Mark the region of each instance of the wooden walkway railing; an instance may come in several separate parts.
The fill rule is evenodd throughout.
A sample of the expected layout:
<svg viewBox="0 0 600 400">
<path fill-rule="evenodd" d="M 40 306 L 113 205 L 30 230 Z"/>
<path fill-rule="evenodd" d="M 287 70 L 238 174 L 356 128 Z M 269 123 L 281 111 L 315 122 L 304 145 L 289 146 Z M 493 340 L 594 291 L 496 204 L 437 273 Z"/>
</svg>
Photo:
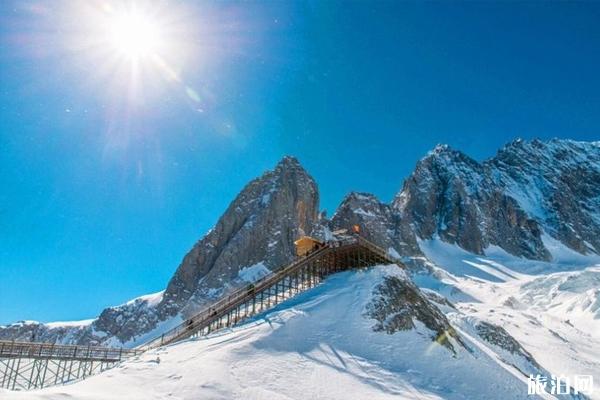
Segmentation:
<svg viewBox="0 0 600 400">
<path fill-rule="evenodd" d="M 195 335 L 207 334 L 216 330 L 235 325 L 240 321 L 256 314 L 304 290 L 312 287 L 322 280 L 325 276 L 338 271 L 352 268 L 369 266 L 379 263 L 392 264 L 397 262 L 390 258 L 386 251 L 360 236 L 355 236 L 344 240 L 328 242 L 324 246 L 302 258 L 296 260 L 290 264 L 274 271 L 269 275 L 224 297 L 201 311 L 181 324 L 160 336 L 142 345 L 138 349 L 145 350 L 173 343 Z"/>
</svg>

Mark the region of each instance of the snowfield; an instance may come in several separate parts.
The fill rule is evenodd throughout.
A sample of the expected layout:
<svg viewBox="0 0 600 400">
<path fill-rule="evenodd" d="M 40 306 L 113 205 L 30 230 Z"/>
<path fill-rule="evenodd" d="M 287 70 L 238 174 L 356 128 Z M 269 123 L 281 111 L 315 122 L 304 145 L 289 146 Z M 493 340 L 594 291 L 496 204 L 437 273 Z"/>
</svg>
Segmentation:
<svg viewBox="0 0 600 400">
<path fill-rule="evenodd" d="M 532 261 L 513 256 L 496 247 L 486 249 L 486 256 L 479 256 L 438 240 L 422 241 L 420 245 L 432 264 L 438 279 L 434 279 L 428 274 L 414 279 L 419 286 L 429 288 L 445 295 L 458 308 L 445 313 L 455 327 L 468 326 L 468 320 L 474 318 L 501 326 L 523 345 L 545 369 L 556 376 L 593 375 L 595 391 L 588 397 L 600 399 L 600 256 L 583 256 L 554 241 L 548 248 L 552 251 L 553 262 Z"/>
<path fill-rule="evenodd" d="M 193 339 L 149 352 L 102 374 L 74 384 L 28 392 L 2 392 L 2 399 L 129 399 L 411 399 L 528 399 L 526 377 L 497 353 L 494 348 L 458 327 L 468 350 L 455 343 L 456 354 L 431 340 L 431 332 L 418 322 L 416 329 L 389 334 L 371 330 L 375 322 L 364 315 L 366 305 L 370 302 L 374 288 L 387 276 L 406 276 L 396 266 L 381 266 L 359 271 L 349 271 L 329 277 L 323 284 L 280 305 L 271 311 L 241 326 L 206 338 Z"/>
</svg>

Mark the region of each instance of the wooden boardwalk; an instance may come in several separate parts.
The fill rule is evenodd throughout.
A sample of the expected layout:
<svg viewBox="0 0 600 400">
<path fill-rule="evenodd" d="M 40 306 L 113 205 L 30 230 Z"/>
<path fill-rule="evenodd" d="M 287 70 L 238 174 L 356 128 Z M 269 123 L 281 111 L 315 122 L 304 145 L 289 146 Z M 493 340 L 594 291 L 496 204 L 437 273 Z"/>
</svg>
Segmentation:
<svg viewBox="0 0 600 400">
<path fill-rule="evenodd" d="M 218 330 L 234 326 L 244 320 L 263 312 L 292 297 L 317 285 L 328 275 L 349 269 L 362 268 L 380 264 L 393 264 L 398 262 L 390 258 L 384 250 L 360 236 L 356 235 L 340 240 L 327 242 L 324 246 L 275 271 L 271 274 L 224 297 L 160 336 L 134 349 L 124 349 L 101 347 L 58 345 L 39 343 L 13 342 L 0 342 L 0 388 L 15 390 L 29 389 L 64 383 L 83 378 L 111 367 L 123 360 L 151 349 L 170 344 L 192 337 L 207 335 Z"/>
<path fill-rule="evenodd" d="M 243 320 L 262 312 L 303 291 L 312 288 L 330 274 L 349 269 L 366 267 L 381 264 L 393 264 L 398 262 L 389 257 L 384 250 L 363 238 L 359 236 L 354 236 L 345 240 L 328 242 L 325 246 L 301 258 L 254 283 L 238 290 L 214 303 L 183 323 L 155 339 L 138 348 L 145 350 L 173 343 L 193 336 L 206 335 L 217 330 L 233 326 Z"/>
</svg>

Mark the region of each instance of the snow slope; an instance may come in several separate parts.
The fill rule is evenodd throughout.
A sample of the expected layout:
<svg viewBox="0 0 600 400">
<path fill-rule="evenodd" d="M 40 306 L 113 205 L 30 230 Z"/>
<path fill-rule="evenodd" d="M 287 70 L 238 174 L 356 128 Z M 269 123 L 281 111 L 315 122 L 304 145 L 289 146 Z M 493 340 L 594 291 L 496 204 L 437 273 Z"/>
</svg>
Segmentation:
<svg viewBox="0 0 600 400">
<path fill-rule="evenodd" d="M 496 247 L 487 248 L 485 257 L 469 253 L 455 246 L 436 240 L 430 240 L 419 243 L 431 264 L 436 278 L 428 274 L 415 277 L 417 284 L 443 294 L 457 307 L 446 315 L 455 326 L 466 327 L 472 318 L 493 323 L 504 328 L 525 347 L 544 368 L 558 376 L 593 375 L 596 389 L 590 397 L 600 399 L 600 284 L 600 259 L 596 256 L 583 257 L 555 241 L 550 247 L 555 262 L 532 261 L 510 255 Z"/>
<path fill-rule="evenodd" d="M 365 308 L 372 299 L 374 289 L 387 277 L 394 276 L 405 280 L 405 274 L 396 266 L 381 266 L 359 271 L 350 271 L 330 276 L 323 284 L 280 305 L 273 310 L 235 329 L 201 339 L 194 339 L 149 352 L 105 373 L 71 385 L 30 392 L 3 392 L 1 397 L 6 400 L 27 399 L 84 399 L 88 400 L 105 399 L 329 399 L 510 399 L 528 398 L 525 376 L 504 360 L 491 346 L 458 327 L 468 349 L 455 344 L 456 354 L 431 340 L 431 332 L 416 320 L 416 329 L 391 334 L 373 331 L 374 321 L 365 316 Z"/>
</svg>

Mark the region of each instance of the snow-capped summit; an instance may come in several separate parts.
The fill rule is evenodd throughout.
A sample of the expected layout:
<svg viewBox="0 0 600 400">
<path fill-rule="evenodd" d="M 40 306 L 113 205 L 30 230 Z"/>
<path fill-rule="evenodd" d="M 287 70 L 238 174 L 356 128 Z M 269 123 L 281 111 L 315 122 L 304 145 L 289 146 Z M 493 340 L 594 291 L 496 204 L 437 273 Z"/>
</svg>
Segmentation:
<svg viewBox="0 0 600 400">
<path fill-rule="evenodd" d="M 413 228 L 417 236 L 422 239 L 438 237 L 447 242 L 454 243 L 469 251 L 480 254 L 490 245 L 497 245 L 511 253 L 537 259 L 549 259 L 550 255 L 544 247 L 541 238 L 542 233 L 537 222 L 527 215 L 515 199 L 507 195 L 503 189 L 492 179 L 485 165 L 480 163 L 460 152 L 449 148 L 438 146 L 435 150 L 418 162 L 415 171 L 405 182 L 401 191 L 394 200 L 392 206 Z"/>
<path fill-rule="evenodd" d="M 537 140 L 512 142 L 500 150 L 496 156 L 485 163 L 488 173 L 501 188 L 510 196 L 516 199 L 522 208 L 533 218 L 543 226 L 544 231 L 580 253 L 600 253 L 600 239 L 597 234 L 600 230 L 600 148 L 594 143 L 554 139 L 547 142 Z"/>
</svg>

